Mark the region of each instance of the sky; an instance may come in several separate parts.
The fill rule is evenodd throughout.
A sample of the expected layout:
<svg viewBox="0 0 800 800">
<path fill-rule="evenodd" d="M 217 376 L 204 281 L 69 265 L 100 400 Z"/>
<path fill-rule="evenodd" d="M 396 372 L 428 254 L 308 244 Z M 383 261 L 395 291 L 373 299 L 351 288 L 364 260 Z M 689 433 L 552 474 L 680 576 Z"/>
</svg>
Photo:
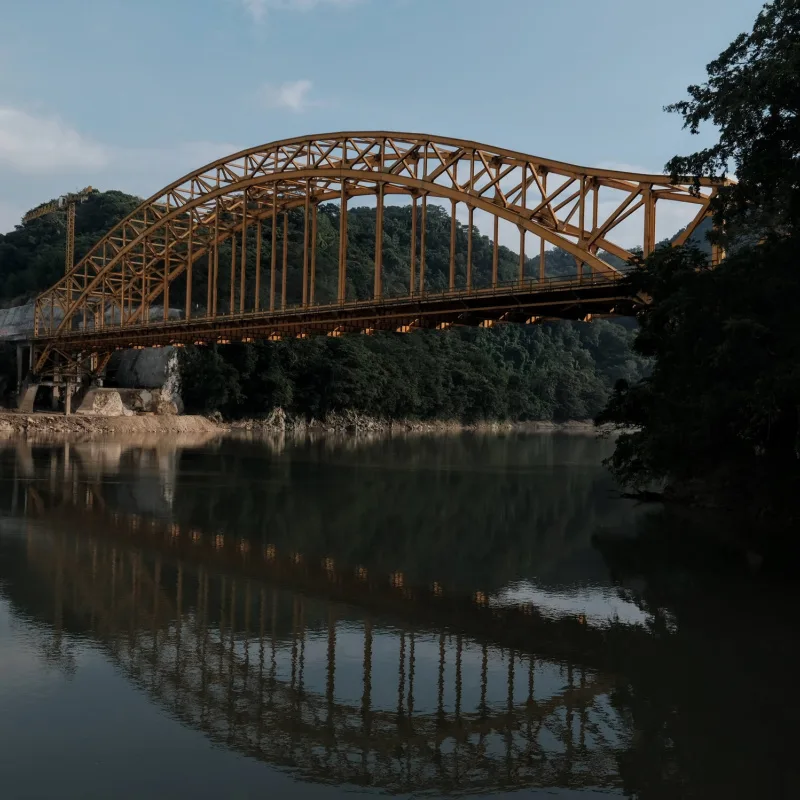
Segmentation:
<svg viewBox="0 0 800 800">
<path fill-rule="evenodd" d="M 659 172 L 672 155 L 690 152 L 714 139 L 713 128 L 696 137 L 683 130 L 679 116 L 663 112 L 664 105 L 685 98 L 687 85 L 704 81 L 705 67 L 736 35 L 751 28 L 763 0 L 379 0 L 0 0 L 0 233 L 14 228 L 26 210 L 58 195 L 90 185 L 102 190 L 120 189 L 146 198 L 189 171 L 237 150 L 293 136 L 337 131 L 392 130 L 451 136 L 583 165 Z"/>
</svg>

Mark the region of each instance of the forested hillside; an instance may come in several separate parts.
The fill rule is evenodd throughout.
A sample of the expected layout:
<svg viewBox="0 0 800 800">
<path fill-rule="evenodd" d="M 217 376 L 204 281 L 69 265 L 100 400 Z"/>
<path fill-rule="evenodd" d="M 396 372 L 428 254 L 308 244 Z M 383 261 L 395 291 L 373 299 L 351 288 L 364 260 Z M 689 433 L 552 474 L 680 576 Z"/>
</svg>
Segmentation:
<svg viewBox="0 0 800 800">
<path fill-rule="evenodd" d="M 58 212 L 18 226 L 14 231 L 0 235 L 0 303 L 7 305 L 24 302 L 51 285 L 63 274 L 66 214 Z M 371 298 L 373 287 L 372 269 L 375 237 L 375 208 L 350 208 L 348 215 L 348 298 Z M 95 193 L 76 209 L 76 259 L 80 259 L 96 241 L 139 204 L 140 199 L 117 191 Z M 386 207 L 384 245 L 384 293 L 388 296 L 407 294 L 411 223 L 411 206 Z M 339 210 L 336 204 L 324 204 L 319 207 L 316 300 L 324 303 L 336 299 L 339 229 Z M 440 206 L 429 205 L 426 230 L 426 289 L 433 291 L 446 288 L 449 273 L 450 217 Z M 287 302 L 299 301 L 302 278 L 300 268 L 303 250 L 303 210 L 295 209 L 289 213 L 288 251 L 290 268 L 287 274 Z M 490 283 L 492 260 L 492 241 L 476 231 L 473 237 L 473 278 L 476 286 Z M 220 246 L 219 309 L 225 311 L 230 301 L 231 245 L 227 242 Z M 575 274 L 577 268 L 574 259 L 563 251 L 550 251 L 546 257 L 547 275 Z M 199 309 L 206 306 L 208 263 L 203 257 L 195 265 L 193 277 L 193 296 Z M 499 247 L 498 270 L 501 281 L 517 276 L 519 256 L 505 247 Z M 467 227 L 458 223 L 456 274 L 462 281 L 466 271 Z M 170 302 L 179 308 L 185 303 L 185 283 L 179 279 L 171 288 Z M 270 224 L 265 223 L 261 260 L 265 270 L 271 259 Z M 255 264 L 256 234 L 251 226 L 248 241 L 248 264 Z M 539 255 L 527 261 L 528 275 L 538 275 Z M 282 220 L 278 227 L 278 263 L 282 263 L 283 235 Z M 251 266 L 247 292 L 250 297 L 255 291 L 255 280 Z M 269 299 L 266 279 L 261 287 L 262 301 Z"/>
<path fill-rule="evenodd" d="M 599 412 L 618 378 L 636 382 L 646 371 L 648 362 L 632 353 L 633 326 L 601 321 L 589 325 L 565 322 L 532 327 L 505 326 L 494 330 L 471 329 L 366 337 L 324 338 L 208 348 L 188 348 L 181 357 L 186 408 L 197 411 L 220 410 L 229 415 L 256 414 L 279 405 L 295 413 L 318 417 L 334 410 L 352 409 L 388 417 L 521 420 L 587 418 Z M 63 273 L 65 215 L 56 214 L 34 220 L 0 237 L 0 301 L 9 304 L 26 300 L 50 285 Z M 351 208 L 348 215 L 348 298 L 366 298 L 372 296 L 375 231 L 375 208 Z M 77 209 L 76 257 L 81 257 L 100 237 L 138 204 L 139 198 L 115 191 L 94 194 Z M 410 251 L 411 207 L 398 206 L 385 209 L 384 290 L 387 295 L 407 294 Z M 319 208 L 316 300 L 327 303 L 335 299 L 338 257 L 339 208 L 328 203 Z M 451 218 L 443 208 L 432 205 L 428 207 L 426 245 L 426 289 L 434 291 L 448 286 Z M 289 213 L 287 303 L 300 301 L 304 214 L 299 210 Z M 473 234 L 473 273 L 475 285 L 488 285 L 491 279 L 493 241 L 475 230 Z M 220 247 L 219 309 L 225 311 L 230 301 L 230 244 Z M 547 251 L 547 275 L 575 274 L 575 260 L 561 250 Z M 519 263 L 518 254 L 505 247 L 499 248 L 499 279 L 515 278 Z M 207 265 L 202 258 L 194 268 L 193 295 L 202 310 L 206 298 Z M 465 276 L 468 228 L 457 224 L 457 281 Z M 271 259 L 271 231 L 266 223 L 262 240 L 262 260 L 265 270 Z M 186 286 L 178 282 L 171 289 L 171 305 L 183 306 Z M 248 264 L 255 264 L 256 231 L 249 232 Z M 539 255 L 525 264 L 528 275 L 539 275 Z M 261 287 L 263 306 L 268 302 L 268 280 Z M 283 252 L 283 229 L 279 226 L 278 253 Z M 256 291 L 251 268 L 247 293 Z"/>
<path fill-rule="evenodd" d="M 421 331 L 405 335 L 393 334 L 307 339 L 214 348 L 188 348 L 181 353 L 186 407 L 197 411 L 219 410 L 230 416 L 256 414 L 278 406 L 296 414 L 320 418 L 332 411 L 351 409 L 388 418 L 444 419 L 471 422 L 479 420 L 518 420 L 585 419 L 600 411 L 617 379 L 637 380 L 646 372 L 647 362 L 631 353 L 633 331 L 619 324 L 603 321 L 588 324 L 566 322 L 527 327 L 511 325 L 496 329 L 453 329 L 445 332 Z"/>
<path fill-rule="evenodd" d="M 0 304 L 7 306 L 25 302 L 57 281 L 64 273 L 66 230 L 66 213 L 62 210 L 19 225 L 13 231 L 0 235 Z M 76 223 L 76 259 L 81 258 L 91 246 L 140 203 L 139 198 L 118 191 L 96 192 L 85 203 L 77 206 Z"/>
<path fill-rule="evenodd" d="M 17 226 L 13 231 L 0 235 L 0 305 L 5 306 L 26 302 L 63 276 L 67 213 L 60 211 Z M 80 259 L 106 233 L 140 204 L 141 199 L 115 190 L 94 193 L 76 209 L 76 260 Z M 364 207 L 348 209 L 348 299 L 372 297 L 375 235 L 375 208 Z M 384 213 L 384 293 L 388 296 L 407 295 L 411 237 L 411 206 L 388 206 Z M 322 304 L 336 299 L 339 229 L 339 210 L 336 204 L 324 204 L 319 207 L 318 228 L 316 300 Z M 441 206 L 428 206 L 426 234 L 426 290 L 435 291 L 448 288 L 451 217 Z M 302 282 L 303 210 L 297 209 L 289 212 L 287 302 L 299 302 Z M 490 238 L 473 230 L 473 284 L 479 287 L 490 284 L 493 246 Z M 230 301 L 231 246 L 228 241 L 220 246 L 219 310 L 225 311 Z M 546 275 L 554 277 L 576 274 L 577 268 L 574 257 L 557 248 L 546 253 Z M 194 266 L 192 296 L 199 310 L 205 307 L 207 290 L 208 264 L 203 257 Z M 466 273 L 468 227 L 457 222 L 456 282 L 462 286 Z M 500 281 L 517 278 L 519 254 L 503 246 L 499 247 L 498 270 Z M 255 293 L 256 233 L 252 225 L 248 236 L 248 298 Z M 264 274 L 271 259 L 271 225 L 265 222 L 262 240 L 262 262 Z M 182 308 L 185 302 L 185 283 L 179 280 L 170 288 L 171 305 Z M 526 260 L 526 275 L 539 275 L 539 254 Z M 278 225 L 277 249 L 279 266 L 283 258 L 283 222 Z M 706 249 L 705 225 L 699 229 L 693 240 Z M 268 300 L 268 281 L 262 279 L 262 303 Z M 604 258 L 620 266 L 620 260 L 606 254 Z"/>
</svg>

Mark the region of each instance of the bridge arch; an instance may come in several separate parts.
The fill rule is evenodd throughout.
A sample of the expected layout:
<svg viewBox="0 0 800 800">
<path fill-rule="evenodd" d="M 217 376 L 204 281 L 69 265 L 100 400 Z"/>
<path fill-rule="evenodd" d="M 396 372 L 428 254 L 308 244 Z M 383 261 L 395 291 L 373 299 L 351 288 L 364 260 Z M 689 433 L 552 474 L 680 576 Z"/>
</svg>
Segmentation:
<svg viewBox="0 0 800 800">
<path fill-rule="evenodd" d="M 607 725 L 607 695 L 614 684 L 613 676 L 570 659 L 553 661 L 527 648 L 505 648 L 441 623 L 416 621 L 410 632 L 366 608 L 344 605 L 333 596 L 294 589 L 290 580 L 256 581 L 241 565 L 249 562 L 240 551 L 231 571 L 231 536 L 176 530 L 174 524 L 111 512 L 73 534 L 50 529 L 44 503 L 26 540 L 28 565 L 55 587 L 54 607 L 87 625 L 90 635 L 124 676 L 170 714 L 223 747 L 288 770 L 307 782 L 363 783 L 390 793 L 406 793 L 430 786 L 442 792 L 488 792 L 515 787 L 618 787 L 619 719 Z M 194 552 L 208 549 L 197 538 L 214 539 L 213 552 L 224 560 L 201 562 L 183 557 L 175 544 L 188 533 Z M 399 655 L 395 680 L 385 659 L 373 658 L 373 641 L 377 650 L 394 649 Z M 349 660 L 344 690 L 336 678 L 344 645 Z M 72 497 L 56 508 L 89 521 Z M 547 673 L 566 665 L 567 676 L 547 690 Z M 488 675 L 489 654 L 507 665 L 506 674 Z M 64 620 L 55 611 L 52 628 L 60 635 Z M 422 688 L 433 687 L 439 674 L 437 695 Z M 379 677 L 389 691 L 376 691 Z M 538 640 L 528 629 L 525 642 Z"/>
<path fill-rule="evenodd" d="M 294 138 L 244 150 L 189 173 L 146 200 L 93 247 L 67 275 L 36 300 L 35 336 L 53 342 L 80 329 L 114 330 L 168 323 L 169 289 L 183 275 L 186 283 L 184 320 L 198 317 L 192 298 L 192 269 L 205 258 L 208 275 L 203 319 L 275 314 L 288 310 L 284 286 L 276 309 L 276 271 L 286 280 L 286 252 L 281 263 L 275 249 L 278 220 L 293 209 L 303 209 L 303 237 L 301 309 L 317 308 L 315 294 L 316 221 L 319 204 L 338 200 L 341 204 L 337 304 L 347 304 L 347 201 L 373 195 L 377 207 L 373 303 L 383 302 L 383 217 L 387 196 L 406 195 L 413 205 L 413 239 L 409 259 L 408 298 L 428 299 L 425 281 L 425 218 L 429 199 L 466 205 L 469 216 L 466 276 L 456 276 L 456 221 L 453 213 L 448 292 L 499 291 L 497 229 L 501 219 L 520 231 L 520 259 L 516 285 L 545 280 L 546 244 L 573 255 L 577 273 L 613 281 L 633 252 L 625 244 L 635 220 L 643 252 L 650 252 L 656 244 L 656 208 L 668 203 L 692 204 L 693 216 L 681 239 L 688 237 L 705 217 L 716 186 L 712 181 L 671 183 L 667 176 L 587 168 L 469 141 L 418 134 L 383 132 L 349 132 Z M 472 286 L 471 243 L 475 211 L 496 219 L 491 287 Z M 217 301 L 220 243 L 232 242 L 230 307 L 223 311 Z M 540 242 L 539 276 L 526 275 L 526 237 L 530 233 Z M 261 264 L 263 222 L 271 220 L 271 264 Z M 256 264 L 247 263 L 247 235 L 255 227 L 257 237 Z M 260 305 L 261 273 L 270 277 L 269 308 Z M 149 308 L 160 297 L 165 319 L 152 321 Z M 255 291 L 247 290 L 255 275 Z"/>
</svg>

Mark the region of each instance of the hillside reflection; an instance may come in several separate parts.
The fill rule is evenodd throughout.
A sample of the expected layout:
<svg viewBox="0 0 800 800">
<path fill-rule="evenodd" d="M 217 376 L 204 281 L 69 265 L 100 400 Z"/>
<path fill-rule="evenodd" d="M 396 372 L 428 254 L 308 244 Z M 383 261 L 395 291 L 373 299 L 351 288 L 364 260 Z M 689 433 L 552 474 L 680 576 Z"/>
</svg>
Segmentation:
<svg viewBox="0 0 800 800">
<path fill-rule="evenodd" d="M 91 489 L 109 509 L 232 534 L 318 558 L 331 557 L 352 566 L 366 565 L 385 572 L 402 571 L 409 580 L 491 592 L 535 574 L 541 583 L 567 566 L 576 580 L 606 576 L 602 560 L 587 547 L 593 532 L 625 524 L 639 512 L 616 501 L 614 486 L 599 464 L 598 449 L 606 453 L 611 445 L 588 436 L 471 436 L 306 441 L 288 448 L 284 439 L 221 441 L 200 447 L 153 441 L 148 448 L 109 442 L 0 450 L 0 472 L 22 476 L 38 489 L 66 480 Z"/>
<path fill-rule="evenodd" d="M 36 619 L 49 632 L 42 654 L 66 672 L 74 668 L 70 648 L 85 640 L 97 643 L 125 676 L 166 712 L 225 747 L 317 783 L 366 787 L 391 793 L 462 794 L 529 788 L 597 788 L 639 798 L 785 796 L 798 773 L 784 753 L 798 710 L 792 687 L 799 662 L 792 646 L 795 595 L 752 577 L 743 558 L 681 545 L 688 522 L 618 500 L 598 462 L 606 445 L 585 437 L 473 437 L 296 443 L 257 441 L 13 446 L 0 449 L 0 592 L 24 618 Z"/>
</svg>

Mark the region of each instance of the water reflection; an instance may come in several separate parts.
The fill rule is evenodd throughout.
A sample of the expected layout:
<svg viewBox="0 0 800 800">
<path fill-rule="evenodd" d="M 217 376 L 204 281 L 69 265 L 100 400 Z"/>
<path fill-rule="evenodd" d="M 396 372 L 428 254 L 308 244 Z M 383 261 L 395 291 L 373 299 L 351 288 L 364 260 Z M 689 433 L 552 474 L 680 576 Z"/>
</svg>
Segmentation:
<svg viewBox="0 0 800 800">
<path fill-rule="evenodd" d="M 609 722 L 608 679 L 586 666 L 560 665 L 472 637 L 426 626 L 395 627 L 365 611 L 309 597 L 295 591 L 216 572 L 179 560 L 169 560 L 89 535 L 49 535 L 31 532 L 27 538 L 28 564 L 45 583 L 54 586 L 56 610 L 66 605 L 74 623 L 101 641 L 119 667 L 156 702 L 226 746 L 290 769 L 308 780 L 371 786 L 398 792 L 426 788 L 441 791 L 489 790 L 514 785 L 573 786 L 614 784 L 620 735 Z"/>
<path fill-rule="evenodd" d="M 258 442 L 91 444 L 32 447 L 20 444 L 0 450 L 0 593 L 36 633 L 40 657 L 67 677 L 76 671 L 76 642 L 91 641 L 154 703 L 220 745 L 317 784 L 368 787 L 393 793 L 464 794 L 527 788 L 599 789 L 641 797 L 747 796 L 744 791 L 783 797 L 797 773 L 776 751 L 792 735 L 796 703 L 786 692 L 798 663 L 787 638 L 786 598 L 721 573 L 717 582 L 690 582 L 682 551 L 662 547 L 676 527 L 667 516 L 619 501 L 598 464 L 602 444 L 585 437 L 509 437 L 385 441 Z M 738 595 L 734 624 L 728 602 Z"/>
</svg>

